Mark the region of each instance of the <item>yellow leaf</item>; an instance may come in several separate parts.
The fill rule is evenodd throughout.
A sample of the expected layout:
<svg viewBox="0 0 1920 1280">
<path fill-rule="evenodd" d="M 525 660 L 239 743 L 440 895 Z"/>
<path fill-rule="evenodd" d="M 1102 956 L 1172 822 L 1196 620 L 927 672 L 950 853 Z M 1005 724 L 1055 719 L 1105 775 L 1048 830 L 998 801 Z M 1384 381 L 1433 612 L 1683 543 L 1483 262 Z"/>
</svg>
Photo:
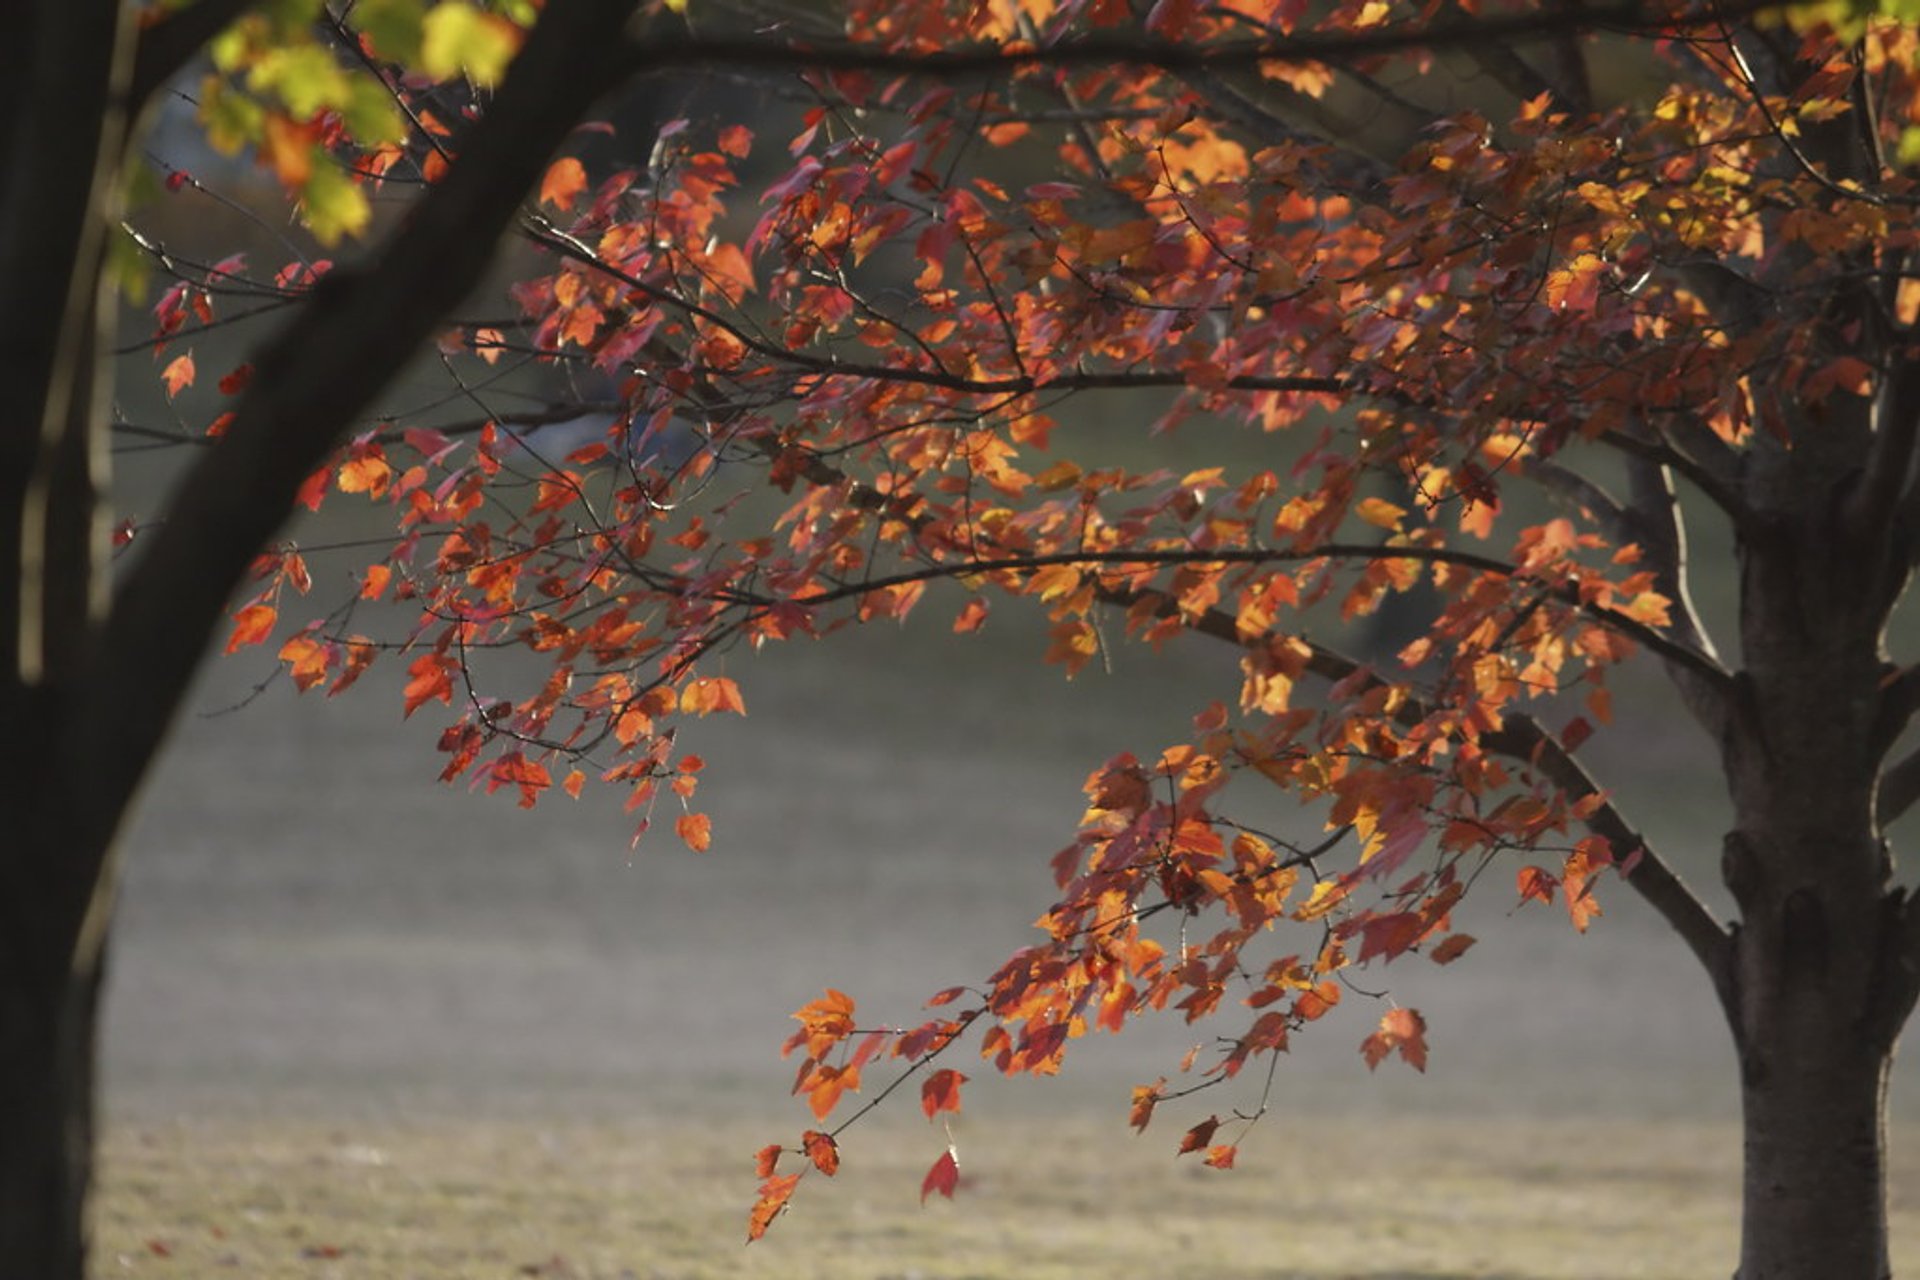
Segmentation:
<svg viewBox="0 0 1920 1280">
<path fill-rule="evenodd" d="M 1369 497 L 1362 500 L 1355 506 L 1354 511 L 1362 520 L 1377 527 L 1391 531 L 1397 531 L 1407 513 L 1404 508 L 1378 498 Z"/>
<path fill-rule="evenodd" d="M 422 23 L 422 68 L 435 79 L 448 79 L 463 72 L 482 88 L 497 84 L 519 45 L 522 33 L 507 21 L 483 13 L 457 0 L 446 0 L 427 14 Z"/>
</svg>

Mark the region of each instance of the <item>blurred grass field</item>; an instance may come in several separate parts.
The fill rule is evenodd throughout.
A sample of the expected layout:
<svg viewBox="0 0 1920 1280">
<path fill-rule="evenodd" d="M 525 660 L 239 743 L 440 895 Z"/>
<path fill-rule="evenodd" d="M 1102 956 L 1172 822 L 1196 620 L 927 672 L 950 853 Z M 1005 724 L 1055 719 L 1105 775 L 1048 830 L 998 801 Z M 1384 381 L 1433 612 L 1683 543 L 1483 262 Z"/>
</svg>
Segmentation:
<svg viewBox="0 0 1920 1280">
<path fill-rule="evenodd" d="M 1510 873 L 1488 877 L 1458 919 L 1481 943 L 1444 971 L 1415 956 L 1365 977 L 1427 1014 L 1432 1057 L 1425 1076 L 1392 1062 L 1370 1077 L 1354 1051 L 1381 1007 L 1357 993 L 1283 1060 L 1275 1104 L 1226 1174 L 1171 1155 L 1185 1125 L 1257 1101 L 1257 1089 L 1169 1105 L 1143 1138 L 1126 1130 L 1126 1087 L 1168 1072 L 1199 1033 L 1165 1019 L 1079 1048 L 1062 1081 L 971 1084 L 956 1134 L 965 1177 L 957 1200 L 918 1204 L 919 1179 L 946 1142 L 905 1093 L 846 1137 L 840 1178 L 810 1178 L 767 1241 L 742 1246 L 755 1149 L 810 1127 L 777 1053 L 791 1011 L 831 984 L 859 996 L 863 1017 L 899 1025 L 936 989 L 980 979 L 1020 944 L 1052 894 L 1046 859 L 1072 836 L 1086 772 L 1122 748 L 1150 757 L 1236 682 L 1232 654 L 1193 644 L 1156 659 L 1122 647 L 1071 685 L 1038 662 L 1045 638 L 1033 621 L 995 617 L 983 639 L 958 640 L 932 615 L 759 659 L 730 654 L 719 669 L 743 679 L 750 715 L 689 724 L 681 744 L 709 758 L 698 802 L 715 820 L 714 850 L 696 857 L 659 835 L 635 853 L 617 797 L 548 798 L 534 812 L 434 784 L 437 708 L 401 722 L 393 672 L 378 668 L 348 698 L 296 700 L 276 685 L 237 715 L 189 718 L 149 789 L 134 833 L 110 990 L 96 1276 L 438 1279 L 497 1277 L 1063 1280 L 1085 1276 L 1399 1280 L 1728 1275 L 1738 1220 L 1737 1092 L 1729 1040 L 1703 975 L 1666 928 L 1617 884 L 1600 886 L 1606 917 L 1581 936 L 1552 908 L 1515 909 Z M 1648 672 L 1621 683 L 1621 721 L 1593 742 L 1592 760 L 1634 818 L 1720 912 L 1713 872 L 1727 816 L 1709 748 Z M 1920 1267 L 1920 1167 L 1904 1143 L 1920 1093 L 1904 1063 L 1895 1083 L 1895 1263 Z M 273 663 L 266 654 L 214 669 L 195 706 L 229 706 Z M 1256 818 L 1300 839 L 1318 836 L 1319 818 L 1249 791 Z"/>
<path fill-rule="evenodd" d="M 527 1276 L 605 1280 L 863 1280 L 1206 1276 L 1214 1280 L 1654 1277 L 1669 1280 L 1726 1274 L 1734 1254 L 1737 1137 L 1729 1126 L 1591 1120 L 1273 1117 L 1230 1173 L 1171 1158 L 1171 1131 L 1134 1138 L 1117 1117 L 1068 1113 L 969 1120 L 957 1133 L 964 1177 L 956 1200 L 917 1203 L 918 1179 L 946 1139 L 917 1120 L 848 1135 L 841 1175 L 804 1181 L 790 1211 L 761 1243 L 742 1244 L 753 1148 L 768 1136 L 722 1117 L 660 1116 L 599 1124 L 449 1117 L 318 1123 L 295 1116 L 116 1125 L 107 1143 L 94 1272 L 101 1276 L 391 1277 L 400 1280 Z M 1901 1243 L 1920 1244 L 1920 1202 L 1903 1195 L 1896 1210 Z"/>
</svg>

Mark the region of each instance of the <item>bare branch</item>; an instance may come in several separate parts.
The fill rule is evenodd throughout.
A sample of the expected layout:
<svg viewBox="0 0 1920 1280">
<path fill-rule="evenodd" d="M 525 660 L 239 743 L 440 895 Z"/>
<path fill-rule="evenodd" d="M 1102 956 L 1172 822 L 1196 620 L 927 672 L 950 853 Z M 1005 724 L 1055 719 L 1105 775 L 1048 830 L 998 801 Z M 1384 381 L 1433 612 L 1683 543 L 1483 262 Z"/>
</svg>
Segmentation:
<svg viewBox="0 0 1920 1280">
<path fill-rule="evenodd" d="M 1352 32 L 1293 35 L 1271 40 L 1234 40 L 1205 45 L 1171 42 L 1155 38 L 1101 35 L 1060 41 L 1041 47 L 1025 45 L 897 52 L 848 42 L 798 50 L 789 43 L 750 37 L 693 37 L 653 39 L 629 47 L 630 70 L 723 66 L 910 74 L 944 78 L 1009 72 L 1034 67 L 1150 66 L 1177 73 L 1200 68 L 1252 68 L 1271 62 L 1335 64 L 1413 49 L 1451 49 L 1485 42 L 1549 37 L 1559 32 L 1604 30 L 1657 37 L 1697 29 L 1785 7 L 1781 0 L 1731 0 L 1677 13 L 1633 0 L 1569 6 Z"/>
<path fill-rule="evenodd" d="M 127 98 L 130 112 L 137 113 L 206 43 L 254 4 L 257 0 L 199 0 L 187 7 L 173 11 L 142 30 L 135 51 L 135 61 Z"/>
</svg>

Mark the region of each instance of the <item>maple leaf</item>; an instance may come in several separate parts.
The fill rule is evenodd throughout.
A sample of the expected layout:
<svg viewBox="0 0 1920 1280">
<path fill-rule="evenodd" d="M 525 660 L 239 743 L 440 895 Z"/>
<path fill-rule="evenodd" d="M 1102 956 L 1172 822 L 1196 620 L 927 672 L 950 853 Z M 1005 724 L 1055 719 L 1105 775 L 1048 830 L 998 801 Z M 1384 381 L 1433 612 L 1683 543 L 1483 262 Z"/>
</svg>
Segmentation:
<svg viewBox="0 0 1920 1280">
<path fill-rule="evenodd" d="M 750 1213 L 747 1236 L 748 1243 L 761 1239 L 772 1223 L 785 1209 L 802 1175 L 795 1174 L 769 1177 L 761 1184 L 758 1197 Z"/>
<path fill-rule="evenodd" d="M 235 624 L 224 651 L 231 654 L 243 647 L 263 642 L 270 636 L 277 617 L 277 610 L 270 604 L 254 603 L 243 608 L 234 615 Z"/>
<path fill-rule="evenodd" d="M 1397 1051 L 1404 1060 L 1418 1071 L 1424 1072 L 1427 1058 L 1424 1020 L 1416 1010 L 1395 1007 L 1382 1016 L 1378 1031 L 1367 1037 L 1360 1048 L 1370 1070 L 1390 1053 Z"/>
<path fill-rule="evenodd" d="M 698 813 L 687 813 L 676 819 L 676 833 L 693 852 L 707 852 L 711 842 L 711 821 L 707 815 Z"/>
<path fill-rule="evenodd" d="M 803 1150 L 807 1157 L 820 1172 L 830 1177 L 836 1173 L 840 1163 L 837 1145 L 834 1138 L 825 1132 L 809 1130 L 802 1135 Z"/>
<path fill-rule="evenodd" d="M 1195 1125 L 1184 1134 L 1179 1146 L 1178 1154 L 1184 1154 L 1204 1149 L 1210 1144 L 1215 1133 L 1222 1123 L 1218 1115 L 1213 1115 Z"/>
<path fill-rule="evenodd" d="M 934 1072 L 922 1085 L 922 1107 L 928 1119 L 932 1120 L 937 1113 L 944 1111 L 961 1111 L 960 1087 L 968 1078 L 964 1075 L 948 1068 Z"/>
<path fill-rule="evenodd" d="M 166 388 L 169 399 L 177 397 L 180 392 L 194 383 L 196 370 L 192 352 L 189 351 L 169 362 L 162 372 L 162 380 Z"/>
<path fill-rule="evenodd" d="M 538 198 L 541 203 L 549 204 L 560 210 L 570 210 L 579 193 L 587 189 L 588 181 L 584 167 L 578 159 L 573 157 L 562 157 L 550 165 L 541 183 Z"/>
<path fill-rule="evenodd" d="M 950 1144 L 946 1151 L 934 1162 L 922 1182 L 920 1197 L 923 1204 L 931 1194 L 938 1193 L 952 1199 L 958 1184 L 959 1172 L 956 1149 Z"/>
</svg>

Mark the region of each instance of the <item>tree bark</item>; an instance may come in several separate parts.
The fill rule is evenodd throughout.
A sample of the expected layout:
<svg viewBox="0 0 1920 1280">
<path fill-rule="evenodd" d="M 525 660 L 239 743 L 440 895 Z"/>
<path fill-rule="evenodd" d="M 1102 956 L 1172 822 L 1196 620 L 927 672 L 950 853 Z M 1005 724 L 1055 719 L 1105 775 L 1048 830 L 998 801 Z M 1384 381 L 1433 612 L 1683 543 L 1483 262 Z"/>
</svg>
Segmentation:
<svg viewBox="0 0 1920 1280">
<path fill-rule="evenodd" d="M 1743 1224 L 1739 1280 L 1885 1280 L 1890 1274 L 1887 1227 L 1885 1098 L 1891 1053 L 1882 1047 L 1859 1044 L 1843 1034 L 1831 1035 L 1748 1075 L 1743 1082 L 1744 1155 Z"/>
<path fill-rule="evenodd" d="M 87 1253 L 86 1204 L 91 1182 L 97 1016 L 104 966 L 97 964 L 84 973 L 69 973 L 66 952 L 55 939 L 43 936 L 7 949 L 0 987 L 0 1095 L 7 1099 L 8 1131 L 0 1149 L 0 1255 L 6 1274 L 57 1280 L 84 1280 Z"/>
</svg>

